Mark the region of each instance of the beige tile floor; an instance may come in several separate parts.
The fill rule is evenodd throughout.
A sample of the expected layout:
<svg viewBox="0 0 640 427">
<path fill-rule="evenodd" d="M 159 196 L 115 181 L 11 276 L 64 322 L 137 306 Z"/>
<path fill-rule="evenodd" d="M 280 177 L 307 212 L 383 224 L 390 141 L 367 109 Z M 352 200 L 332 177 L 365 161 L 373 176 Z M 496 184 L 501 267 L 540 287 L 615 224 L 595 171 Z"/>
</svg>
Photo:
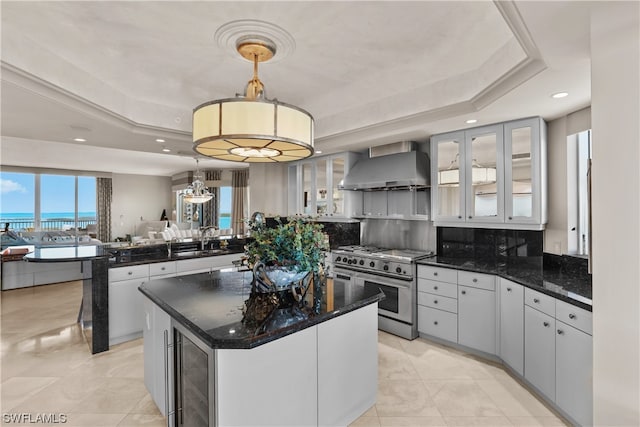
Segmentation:
<svg viewBox="0 0 640 427">
<path fill-rule="evenodd" d="M 2 414 L 2 425 L 15 425 L 5 422 L 5 414 L 65 414 L 67 426 L 164 426 L 165 422 L 152 401 L 143 383 L 143 348 L 141 339 L 112 347 L 108 352 L 91 355 L 75 321 L 81 295 L 81 282 L 69 283 L 0 292 L 0 410 Z M 377 404 L 351 425 L 356 426 L 564 426 L 563 421 L 499 367 L 479 360 L 462 352 L 446 348 L 422 339 L 408 341 L 381 332 L 379 336 L 379 386 Z"/>
</svg>

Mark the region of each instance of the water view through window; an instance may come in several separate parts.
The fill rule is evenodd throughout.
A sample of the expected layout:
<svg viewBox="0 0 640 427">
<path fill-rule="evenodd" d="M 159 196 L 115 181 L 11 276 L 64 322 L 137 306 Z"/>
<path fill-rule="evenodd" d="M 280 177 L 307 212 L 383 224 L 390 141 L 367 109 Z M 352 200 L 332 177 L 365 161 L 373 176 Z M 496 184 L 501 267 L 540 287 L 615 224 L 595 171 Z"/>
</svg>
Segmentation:
<svg viewBox="0 0 640 427">
<path fill-rule="evenodd" d="M 9 229 L 16 231 L 33 231 L 66 230 L 77 228 L 85 228 L 90 224 L 96 224 L 96 181 L 95 177 L 7 172 L 0 172 L 0 218 L 3 228 L 5 224 L 9 222 Z"/>
</svg>

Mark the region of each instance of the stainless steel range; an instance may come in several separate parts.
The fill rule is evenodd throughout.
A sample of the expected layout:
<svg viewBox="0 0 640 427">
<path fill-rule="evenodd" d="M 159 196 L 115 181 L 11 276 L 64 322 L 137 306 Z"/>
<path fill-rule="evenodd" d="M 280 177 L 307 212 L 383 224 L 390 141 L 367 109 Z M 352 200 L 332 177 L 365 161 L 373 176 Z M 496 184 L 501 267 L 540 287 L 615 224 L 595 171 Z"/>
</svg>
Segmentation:
<svg viewBox="0 0 640 427">
<path fill-rule="evenodd" d="M 367 246 L 343 246 L 332 252 L 333 268 L 333 279 L 335 284 L 342 283 L 347 291 L 360 287 L 374 294 L 380 289 L 385 293 L 386 298 L 379 303 L 379 329 L 386 331 L 410 340 L 418 337 L 417 326 L 417 288 L 416 283 L 417 273 L 416 260 L 434 255 L 432 252 L 406 249 L 392 249 Z"/>
</svg>

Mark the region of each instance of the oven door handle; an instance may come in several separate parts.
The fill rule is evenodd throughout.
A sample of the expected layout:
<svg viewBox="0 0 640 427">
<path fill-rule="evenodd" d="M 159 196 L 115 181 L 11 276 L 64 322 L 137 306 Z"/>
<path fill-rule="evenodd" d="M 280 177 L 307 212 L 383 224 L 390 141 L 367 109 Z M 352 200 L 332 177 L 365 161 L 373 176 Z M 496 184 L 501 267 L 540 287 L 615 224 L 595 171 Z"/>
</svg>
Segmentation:
<svg viewBox="0 0 640 427">
<path fill-rule="evenodd" d="M 403 280 L 399 280 L 391 278 L 384 276 L 378 276 L 369 274 L 361 273 L 357 273 L 356 277 L 358 282 L 363 286 L 365 281 L 373 284 L 405 289 L 412 289 L 414 285 L 412 280 L 407 281 Z"/>
<path fill-rule="evenodd" d="M 336 273 L 336 278 L 344 280 L 348 280 L 349 281 L 351 280 L 351 276 L 344 275 Z"/>
</svg>

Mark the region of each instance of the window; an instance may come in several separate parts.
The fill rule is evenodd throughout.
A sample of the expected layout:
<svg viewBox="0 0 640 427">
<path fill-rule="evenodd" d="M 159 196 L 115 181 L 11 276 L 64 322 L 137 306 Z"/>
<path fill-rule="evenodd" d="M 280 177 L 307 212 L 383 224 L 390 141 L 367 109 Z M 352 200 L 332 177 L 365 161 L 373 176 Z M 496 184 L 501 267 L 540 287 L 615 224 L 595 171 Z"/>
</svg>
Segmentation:
<svg viewBox="0 0 640 427">
<path fill-rule="evenodd" d="M 96 224 L 96 178 L 83 176 L 22 173 L 0 172 L 0 179 L 2 186 L 2 195 L 0 209 L 0 214 L 3 224 L 9 222 L 10 229 L 24 231 L 68 230 L 78 228 L 85 228 L 90 224 Z"/>
<path fill-rule="evenodd" d="M 0 218 L 3 230 L 6 222 L 10 228 L 16 230 L 34 230 L 35 226 L 34 221 L 35 217 L 35 175 L 27 173 L 0 172 Z"/>
<path fill-rule="evenodd" d="M 219 208 L 218 229 L 227 229 L 231 228 L 231 221 L 232 199 L 232 187 L 228 186 L 220 187 L 219 196 Z"/>
<path fill-rule="evenodd" d="M 568 248 L 568 253 L 579 255 L 589 255 L 590 237 L 590 173 L 591 151 L 591 130 L 568 136 L 567 170 L 568 198 L 568 223 L 569 227 Z"/>
</svg>

